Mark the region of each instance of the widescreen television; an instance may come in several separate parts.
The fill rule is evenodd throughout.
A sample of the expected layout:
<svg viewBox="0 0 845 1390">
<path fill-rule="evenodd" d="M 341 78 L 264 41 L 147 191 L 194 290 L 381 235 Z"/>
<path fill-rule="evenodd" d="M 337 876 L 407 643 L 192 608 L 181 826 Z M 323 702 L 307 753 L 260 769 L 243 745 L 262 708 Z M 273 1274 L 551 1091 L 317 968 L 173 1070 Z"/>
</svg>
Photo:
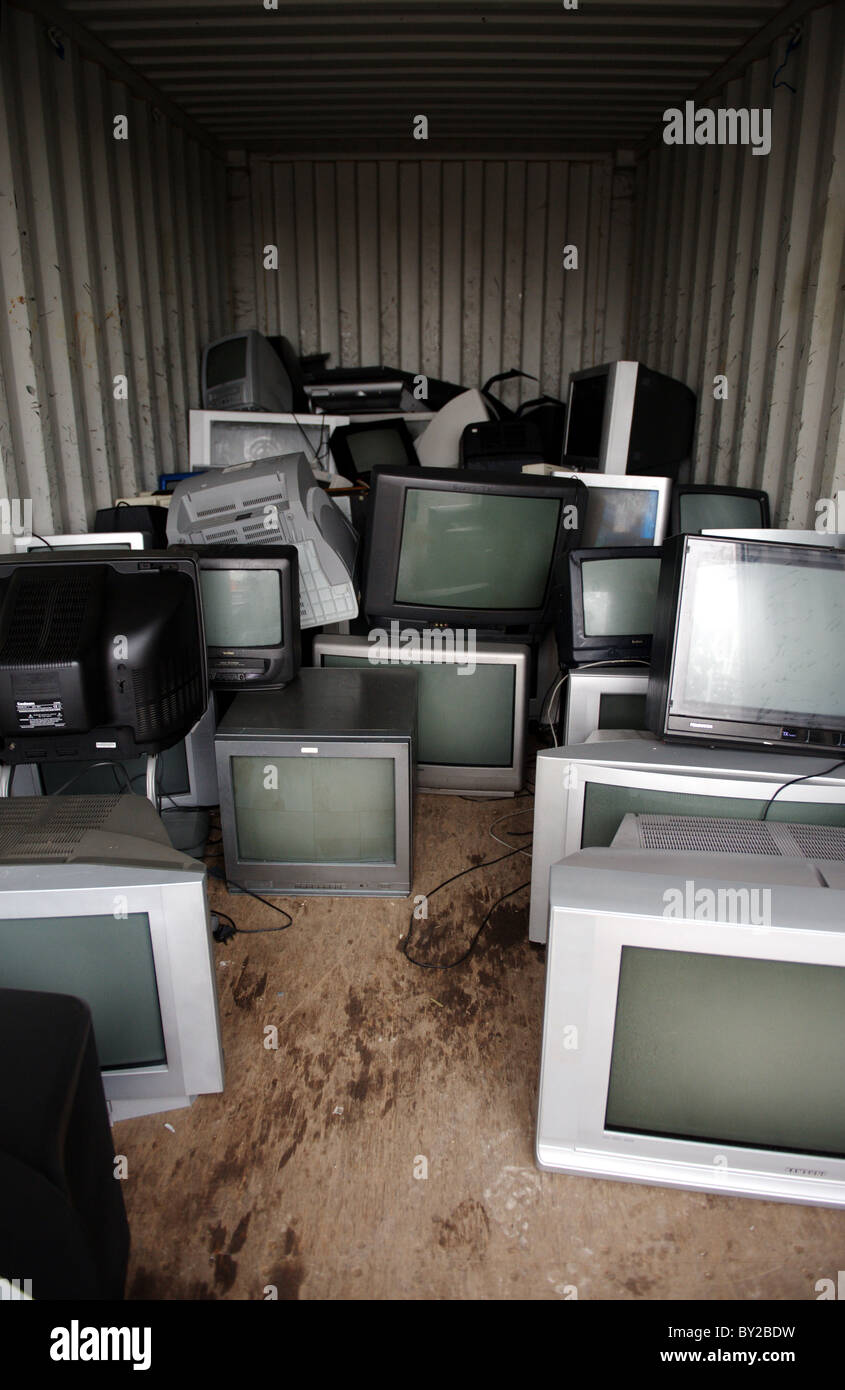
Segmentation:
<svg viewBox="0 0 845 1390">
<path fill-rule="evenodd" d="M 290 413 L 293 403 L 293 389 L 283 363 L 264 335 L 253 329 L 226 336 L 209 344 L 203 350 L 201 366 L 202 407 L 207 410 L 249 410 Z"/>
<path fill-rule="evenodd" d="M 231 890 L 272 894 L 398 897 L 409 895 L 412 877 L 412 822 L 417 686 L 415 670 L 375 668 L 306 669 L 283 692 L 238 694 L 220 724 L 215 739 L 226 877 Z"/>
<path fill-rule="evenodd" d="M 395 619 L 408 625 L 459 624 L 482 630 L 540 630 L 548 620 L 553 595 L 561 582 L 567 549 L 577 544 L 585 513 L 586 489 L 580 480 L 523 475 L 493 476 L 466 470 L 386 469 L 373 472 L 363 608 L 374 626 L 379 619 Z"/>
<path fill-rule="evenodd" d="M 189 414 L 189 454 L 191 471 L 225 467 L 303 451 L 312 470 L 326 474 L 336 472 L 329 448 L 329 438 L 335 428 L 349 423 L 349 416 L 316 415 L 292 413 L 246 413 L 242 411 L 191 410 Z"/>
<path fill-rule="evenodd" d="M 845 768 L 834 772 L 835 754 L 826 766 L 814 758 L 783 758 L 781 754 L 747 749 L 714 749 L 672 746 L 664 743 L 623 739 L 540 750 L 537 756 L 529 931 L 530 941 L 545 942 L 549 915 L 548 887 L 550 866 L 579 849 L 610 846 L 626 813 L 650 813 L 750 821 L 762 820 L 845 827 Z"/>
<path fill-rule="evenodd" d="M 459 630 L 426 632 L 424 644 L 413 628 L 404 634 L 395 623 L 393 632 L 363 636 L 318 635 L 313 644 L 312 657 L 314 667 L 408 667 L 418 674 L 418 724 L 416 785 L 419 790 L 493 796 L 512 796 L 523 788 L 530 652 L 526 646 L 478 642 Z"/>
<path fill-rule="evenodd" d="M 699 854 L 606 849 L 578 852 L 551 869 L 551 904 L 536 1152 L 538 1166 L 579 1175 L 818 1205 L 845 1206 L 845 876 L 840 865 L 752 854 Z M 688 907 L 690 883 L 695 884 L 697 908 Z M 667 913 L 667 898 L 678 910 Z"/>
<path fill-rule="evenodd" d="M 713 528 L 730 528 L 757 529 L 770 527 L 770 508 L 768 495 L 765 491 L 710 484 L 690 484 L 676 484 L 672 493 L 670 535 L 696 533 Z"/>
<path fill-rule="evenodd" d="M 556 620 L 559 657 L 562 667 L 597 661 L 649 659 L 663 549 L 658 547 L 632 546 L 572 550 L 568 556 L 567 581 L 561 589 Z"/>
<path fill-rule="evenodd" d="M 695 395 L 685 384 L 632 361 L 619 361 L 571 373 L 569 381 L 568 413 L 563 453 L 593 460 L 595 468 L 600 472 L 647 474 L 675 476 L 679 465 L 691 455 L 696 405 Z"/>
<path fill-rule="evenodd" d="M 827 757 L 845 741 L 845 555 L 840 549 L 688 535 L 670 538 L 665 547 L 656 612 L 647 710 L 648 728 L 664 739 L 698 743 L 773 747 Z"/>
<path fill-rule="evenodd" d="M 671 479 L 628 474 L 622 475 L 556 470 L 553 476 L 581 478 L 588 490 L 587 510 L 580 543 L 583 548 L 660 545 L 666 535 L 672 486 Z"/>
<path fill-rule="evenodd" d="M 280 689 L 295 677 L 300 665 L 300 616 L 297 550 L 290 545 L 201 545 L 194 549 L 199 565 L 209 678 L 212 689 Z M 169 553 L 181 553 L 182 548 L 174 545 Z"/>
<path fill-rule="evenodd" d="M 53 760 L 119 760 L 166 749 L 184 737 L 202 715 L 208 705 L 208 686 L 197 556 L 190 552 L 177 557 L 161 551 L 106 553 L 87 551 L 39 552 L 0 561 L 0 760 L 8 765 Z"/>
<path fill-rule="evenodd" d="M 126 796 L 0 798 L 0 983 L 2 987 L 72 994 L 90 1005 L 106 1097 L 114 1120 L 186 1106 L 196 1095 L 223 1090 L 223 1061 L 204 865 L 172 848 L 156 811 L 144 797 Z"/>
</svg>

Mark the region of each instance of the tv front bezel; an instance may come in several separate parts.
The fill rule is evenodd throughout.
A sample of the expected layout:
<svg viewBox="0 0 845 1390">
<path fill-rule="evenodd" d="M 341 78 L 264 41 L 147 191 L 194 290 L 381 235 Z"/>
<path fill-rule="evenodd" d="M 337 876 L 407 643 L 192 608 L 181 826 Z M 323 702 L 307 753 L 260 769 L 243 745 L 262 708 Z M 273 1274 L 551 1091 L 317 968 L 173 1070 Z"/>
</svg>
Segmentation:
<svg viewBox="0 0 845 1390">
<path fill-rule="evenodd" d="M 646 695 L 648 682 L 648 666 L 631 667 L 574 668 L 569 672 L 566 684 L 566 705 L 562 733 L 562 744 L 567 745 L 582 743 L 593 733 L 604 727 L 599 723 L 601 699 L 606 695 Z"/>
<path fill-rule="evenodd" d="M 559 653 L 562 664 L 575 665 L 597 661 L 650 661 L 653 633 L 603 635 L 589 635 L 585 630 L 583 584 L 583 566 L 591 562 L 629 559 L 662 563 L 663 549 L 659 546 L 602 547 L 572 550 L 568 558 L 568 586 L 564 593 L 561 607 Z"/>
<path fill-rule="evenodd" d="M 301 665 L 301 643 L 298 572 L 298 552 L 293 545 L 214 545 L 189 547 L 197 554 L 200 583 L 203 570 L 242 570 L 272 571 L 278 575 L 282 640 L 280 644 L 225 647 L 206 644 L 210 688 L 217 691 L 266 690 L 280 690 L 295 677 Z M 216 665 L 224 657 L 235 662 L 268 661 L 269 667 L 264 676 L 239 678 L 237 667 L 233 667 L 230 679 L 222 675 Z M 172 550 L 177 553 L 181 547 L 173 546 Z"/>
<path fill-rule="evenodd" d="M 218 733 L 215 740 L 221 825 L 227 885 L 232 892 L 246 891 L 270 895 L 407 897 L 411 892 L 412 872 L 413 751 L 411 739 L 370 737 L 355 740 L 298 734 L 259 736 Z M 284 758 L 331 759 L 392 759 L 394 766 L 395 857 L 393 863 L 349 863 L 257 861 L 240 858 L 231 760 L 236 757 L 276 760 Z"/>
<path fill-rule="evenodd" d="M 119 932 L 123 914 L 143 913 L 148 917 L 167 1062 L 161 1065 L 108 1069 L 102 1072 L 104 1089 L 113 1121 L 187 1106 L 196 1095 L 223 1091 L 223 1059 L 204 867 L 198 863 L 195 870 L 131 867 L 108 863 L 38 863 L 0 864 L 0 918 L 7 920 L 96 916 L 111 920 Z M 55 992 L 63 992 L 58 981 Z"/>
<path fill-rule="evenodd" d="M 479 642 L 475 646 L 471 657 L 477 664 L 510 666 L 514 673 L 514 703 L 512 711 L 512 756 L 510 764 L 498 766 L 427 763 L 417 757 L 415 778 L 417 790 L 447 794 L 487 796 L 512 796 L 521 790 L 524 781 L 526 726 L 528 714 L 528 689 L 530 669 L 530 650 L 527 646 Z M 312 662 L 315 667 L 326 667 L 326 657 L 362 657 L 368 652 L 388 652 L 388 660 L 377 659 L 369 663 L 376 667 L 399 666 L 414 669 L 419 666 L 435 664 L 459 665 L 464 655 L 449 651 L 420 656 L 417 660 L 407 661 L 408 647 L 399 640 L 375 647 L 366 637 L 322 634 L 315 639 L 312 650 Z"/>
<path fill-rule="evenodd" d="M 519 474 L 491 475 L 476 470 L 422 468 L 414 469 L 377 468 L 372 471 L 371 502 L 366 551 L 363 610 L 372 624 L 395 618 L 409 626 L 424 627 L 437 625 L 469 627 L 481 633 L 499 630 L 538 631 L 546 625 L 556 588 L 561 581 L 566 554 L 579 540 L 588 491 L 581 481 Z M 395 597 L 404 521 L 406 495 L 410 489 L 541 499 L 555 498 L 559 504 L 558 526 L 542 604 L 532 608 L 510 609 L 460 608 L 399 602 Z M 566 505 L 575 506 L 577 526 L 566 526 Z"/>
<path fill-rule="evenodd" d="M 684 532 L 681 528 L 680 514 L 682 500 L 685 495 L 704 496 L 724 496 L 752 499 L 759 502 L 761 510 L 760 528 L 737 528 L 741 529 L 771 529 L 771 511 L 768 493 L 762 490 L 714 484 L 677 483 L 673 488 L 672 492 L 670 516 L 670 535 L 691 534 L 701 534 L 701 532 Z"/>
<path fill-rule="evenodd" d="M 681 653 L 685 643 L 682 608 L 683 588 L 691 552 L 701 547 L 710 548 L 728 547 L 749 552 L 749 559 L 758 562 L 767 558 L 772 564 L 805 568 L 815 561 L 823 568 L 840 569 L 845 580 L 845 556 L 839 548 L 821 545 L 817 547 L 723 537 L 683 534 L 670 538 L 665 545 L 657 602 L 647 709 L 648 728 L 667 742 L 702 744 L 717 747 L 751 747 L 835 761 L 843 753 L 839 738 L 845 738 L 845 715 L 819 715 L 808 712 L 771 711 L 771 718 L 765 720 L 738 706 L 719 715 L 690 710 L 681 712 L 673 692 L 680 675 Z"/>
<path fill-rule="evenodd" d="M 606 1128 L 605 1121 L 623 947 L 631 947 L 845 968 L 845 929 L 842 925 L 842 893 L 833 889 L 779 885 L 771 889 L 772 926 L 764 928 L 727 921 L 665 917 L 665 892 L 672 879 L 665 871 L 632 875 L 625 867 L 628 854 L 614 871 L 608 851 L 598 868 L 594 856 L 576 857 L 552 868 L 550 920 L 536 1146 L 537 1163 L 541 1168 L 597 1177 L 773 1200 L 845 1206 L 845 1157 L 656 1133 Z M 710 879 L 695 873 L 695 890 L 708 889 L 716 896 L 720 887 L 718 855 L 708 855 L 714 866 Z M 560 1043 L 563 1027 L 578 1028 L 578 1047 L 564 1050 Z M 761 857 L 759 870 L 749 869 L 750 886 L 765 883 L 766 863 Z M 589 885 L 589 906 L 577 895 L 579 878 Z M 678 884 L 683 888 L 685 855 L 676 855 Z M 805 929 L 809 911 L 813 930 Z"/>
</svg>

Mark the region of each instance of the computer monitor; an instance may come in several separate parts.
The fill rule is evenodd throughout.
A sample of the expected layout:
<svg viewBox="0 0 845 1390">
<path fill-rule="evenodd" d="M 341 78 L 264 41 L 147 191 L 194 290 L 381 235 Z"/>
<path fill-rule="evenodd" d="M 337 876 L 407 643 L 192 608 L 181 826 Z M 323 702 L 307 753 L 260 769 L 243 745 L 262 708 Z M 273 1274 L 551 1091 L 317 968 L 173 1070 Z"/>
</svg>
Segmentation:
<svg viewBox="0 0 845 1390">
<path fill-rule="evenodd" d="M 216 730 L 216 707 L 213 695 L 204 714 L 184 738 L 159 755 L 157 774 L 157 791 L 161 801 L 161 813 L 213 807 L 218 804 L 214 738 Z M 114 795 L 128 792 L 143 795 L 146 783 L 146 758 L 140 757 L 119 762 L 95 760 L 31 763 L 15 767 L 11 790 L 13 797 L 54 795 L 63 790 L 66 795 Z"/>
<path fill-rule="evenodd" d="M 416 783 L 418 790 L 500 797 L 515 795 L 523 786 L 530 652 L 527 646 L 477 642 L 472 634 L 435 630 L 426 634 L 424 643 L 415 629 L 402 634 L 395 623 L 393 632 L 356 636 L 320 635 L 315 639 L 312 654 L 313 666 L 326 668 L 399 666 L 418 672 L 418 725 Z"/>
<path fill-rule="evenodd" d="M 222 411 L 194 410 L 189 413 L 189 454 L 191 471 L 227 467 L 246 462 L 253 462 L 303 451 L 313 472 L 329 474 L 337 472 L 329 449 L 329 439 L 334 429 L 349 423 L 349 417 L 290 413 L 263 413 L 259 416 L 245 415 L 243 411 Z"/>
<path fill-rule="evenodd" d="M 570 669 L 565 683 L 566 709 L 561 741 L 565 745 L 582 743 L 592 734 L 598 731 L 626 730 L 646 730 L 645 713 L 648 678 L 648 667 L 618 667 Z"/>
<path fill-rule="evenodd" d="M 334 431 L 329 440 L 329 448 L 338 473 L 354 483 L 363 475 L 369 475 L 374 467 L 419 467 L 410 430 L 402 419 L 385 419 L 351 424 Z"/>
<path fill-rule="evenodd" d="M 259 692 L 237 696 L 218 727 L 216 748 L 225 869 L 230 890 L 263 894 L 396 897 L 408 896 L 412 879 L 412 818 L 417 692 L 416 671 L 376 669 L 306 670 L 282 692 L 271 695 Z"/>
<path fill-rule="evenodd" d="M 0 798 L 0 986 L 79 996 L 90 1005 L 106 1097 L 114 1120 L 186 1106 L 197 1095 L 223 1090 L 223 1062 L 204 866 L 172 848 L 159 817 L 146 798 L 130 796 Z"/>
<path fill-rule="evenodd" d="M 647 713 L 649 729 L 668 740 L 713 744 L 765 746 L 825 757 L 845 746 L 845 553 L 839 549 L 688 535 L 673 537 L 666 543 L 655 620 Z"/>
<path fill-rule="evenodd" d="M 206 346 L 202 353 L 201 374 L 202 407 L 207 410 L 255 410 L 275 412 L 290 412 L 293 405 L 293 392 L 290 380 L 282 362 L 267 339 L 255 329 L 225 336 Z"/>
<path fill-rule="evenodd" d="M 696 534 L 712 528 L 728 528 L 757 529 L 770 527 L 770 509 L 768 495 L 765 491 L 708 484 L 675 484 L 672 494 L 670 534 Z"/>
<path fill-rule="evenodd" d="M 569 470 L 555 470 L 553 476 L 579 477 L 588 489 L 587 511 L 581 538 L 581 547 L 619 547 L 639 545 L 660 545 L 666 535 L 672 486 L 671 479 L 627 474 L 577 472 Z"/>
<path fill-rule="evenodd" d="M 208 545 L 196 547 L 199 564 L 210 687 L 217 690 L 280 689 L 296 676 L 301 661 L 298 553 L 292 545 Z M 180 547 L 173 547 L 169 553 L 180 553 Z"/>
<path fill-rule="evenodd" d="M 394 618 L 409 625 L 456 624 L 483 630 L 540 630 L 547 621 L 569 547 L 577 543 L 585 512 L 586 490 L 579 480 L 512 475 L 495 477 L 470 471 L 386 469 L 373 473 L 363 606 L 370 621 Z"/>
<path fill-rule="evenodd" d="M 661 742 L 623 740 L 539 750 L 536 765 L 529 939 L 545 942 L 549 912 L 548 886 L 550 866 L 579 849 L 611 845 L 624 816 L 630 812 L 759 821 L 765 814 L 767 821 L 845 827 L 845 770 L 829 771 L 814 758 L 792 758 L 787 761 L 778 753 L 741 749 L 677 748 Z"/>
<path fill-rule="evenodd" d="M 146 547 L 143 532 L 121 531 L 119 532 L 99 532 L 42 536 L 31 535 L 14 538 L 14 548 L 16 553 L 22 554 L 58 550 L 101 550 L 105 551 L 142 550 Z"/>
<path fill-rule="evenodd" d="M 358 534 L 330 496 L 319 486 L 303 452 L 287 456 L 211 470 L 176 485 L 168 513 L 167 534 L 170 545 L 287 545 L 296 547 L 299 564 L 300 627 L 305 629 L 355 618 L 359 609 L 355 582 Z"/>
<path fill-rule="evenodd" d="M 607 849 L 579 852 L 553 867 L 536 1152 L 539 1167 L 601 1178 L 816 1205 L 845 1206 L 845 880 L 841 866 L 747 854 L 695 854 Z M 766 903 L 763 927 L 731 909 L 738 901 Z M 689 902 L 691 884 L 707 911 L 685 906 L 670 916 L 666 901 Z"/>
<path fill-rule="evenodd" d="M 7 764 L 56 760 L 121 760 L 166 749 L 186 736 L 208 705 L 208 685 L 197 557 L 189 553 L 176 557 L 160 551 L 115 554 L 92 551 L 36 552 L 0 562 L 0 761 Z"/>
<path fill-rule="evenodd" d="M 566 666 L 598 661 L 649 659 L 662 555 L 661 547 L 634 546 L 574 550 L 569 553 L 567 580 L 561 591 L 556 626 L 560 663 Z"/>
<path fill-rule="evenodd" d="M 564 454 L 595 460 L 595 465 L 600 472 L 675 476 L 679 465 L 691 456 L 697 398 L 685 384 L 632 361 L 617 361 L 570 374 Z"/>
</svg>

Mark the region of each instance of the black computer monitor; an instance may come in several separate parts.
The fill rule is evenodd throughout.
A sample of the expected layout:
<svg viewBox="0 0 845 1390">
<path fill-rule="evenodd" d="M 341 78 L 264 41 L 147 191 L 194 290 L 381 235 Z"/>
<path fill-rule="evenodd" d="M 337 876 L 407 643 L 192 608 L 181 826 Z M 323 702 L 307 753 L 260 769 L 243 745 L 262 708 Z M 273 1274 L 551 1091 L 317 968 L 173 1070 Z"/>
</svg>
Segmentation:
<svg viewBox="0 0 845 1390">
<path fill-rule="evenodd" d="M 634 361 L 616 361 L 570 374 L 568 412 L 563 454 L 589 459 L 602 472 L 675 476 L 678 465 L 691 455 L 697 398 L 686 384 Z"/>
<path fill-rule="evenodd" d="M 464 470 L 422 468 L 418 470 L 381 469 L 373 473 L 363 607 L 370 620 L 397 619 L 414 626 L 466 624 L 480 630 L 536 631 L 546 624 L 554 591 L 561 581 L 566 552 L 578 542 L 586 511 L 587 490 L 579 480 L 531 475 L 492 475 Z"/>
<path fill-rule="evenodd" d="M 367 475 L 376 467 L 418 467 L 419 463 L 410 432 L 404 420 L 397 418 L 356 423 L 337 427 L 329 437 L 329 448 L 339 473 L 354 483 L 361 475 Z"/>
<path fill-rule="evenodd" d="M 0 761 L 11 765 L 32 761 L 105 759 L 119 761 L 141 754 L 161 752 L 183 738 L 203 714 L 209 699 L 197 556 L 192 551 L 176 557 L 160 551 L 103 552 L 83 550 L 34 553 L 0 561 Z"/>
<path fill-rule="evenodd" d="M 716 528 L 735 527 L 739 530 L 769 528 L 771 524 L 769 498 L 766 491 L 712 484 L 676 484 L 673 488 L 670 522 L 670 534 L 695 534 Z"/>
<path fill-rule="evenodd" d="M 567 580 L 561 591 L 556 629 L 560 663 L 566 666 L 605 661 L 649 660 L 662 553 L 662 547 L 632 546 L 573 550 L 569 555 Z"/>
</svg>

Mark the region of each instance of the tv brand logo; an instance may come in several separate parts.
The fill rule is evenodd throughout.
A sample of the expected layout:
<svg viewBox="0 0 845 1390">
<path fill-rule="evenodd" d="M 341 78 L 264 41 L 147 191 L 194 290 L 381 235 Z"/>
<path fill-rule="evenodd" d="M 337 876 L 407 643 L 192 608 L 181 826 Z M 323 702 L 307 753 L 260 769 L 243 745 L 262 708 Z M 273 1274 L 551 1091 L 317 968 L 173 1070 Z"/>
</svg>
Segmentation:
<svg viewBox="0 0 845 1390">
<path fill-rule="evenodd" d="M 771 108 L 719 108 L 715 111 L 708 108 L 696 109 L 693 101 L 687 100 L 683 112 L 678 108 L 667 108 L 663 114 L 664 127 L 663 138 L 665 144 L 708 145 L 752 145 L 752 155 L 769 155 L 771 148 Z"/>
<path fill-rule="evenodd" d="M 32 535 L 32 499 L 2 498 L 0 502 L 0 535 L 20 537 Z"/>
<path fill-rule="evenodd" d="M 151 1364 L 151 1327 L 104 1327 L 80 1326 L 79 1320 L 72 1320 L 69 1327 L 56 1327 L 52 1329 L 50 1355 L 53 1361 L 132 1361 L 134 1370 L 148 1370 Z"/>
<path fill-rule="evenodd" d="M 389 633 L 384 629 L 371 629 L 368 640 L 370 644 L 368 659 L 372 665 L 388 664 L 392 660 L 408 665 L 414 663 L 431 664 L 442 660 L 445 655 L 454 657 L 454 663 L 458 668 L 458 675 L 471 674 L 476 670 L 476 634 L 474 630 L 437 628 L 420 631 L 413 629 L 401 629 L 397 620 L 391 620 Z"/>
<path fill-rule="evenodd" d="M 682 888 L 667 888 L 663 895 L 664 917 L 691 920 L 701 920 L 762 927 L 771 926 L 771 890 L 747 887 L 714 889 L 703 887 L 697 889 L 693 880 L 687 880 Z"/>
</svg>

